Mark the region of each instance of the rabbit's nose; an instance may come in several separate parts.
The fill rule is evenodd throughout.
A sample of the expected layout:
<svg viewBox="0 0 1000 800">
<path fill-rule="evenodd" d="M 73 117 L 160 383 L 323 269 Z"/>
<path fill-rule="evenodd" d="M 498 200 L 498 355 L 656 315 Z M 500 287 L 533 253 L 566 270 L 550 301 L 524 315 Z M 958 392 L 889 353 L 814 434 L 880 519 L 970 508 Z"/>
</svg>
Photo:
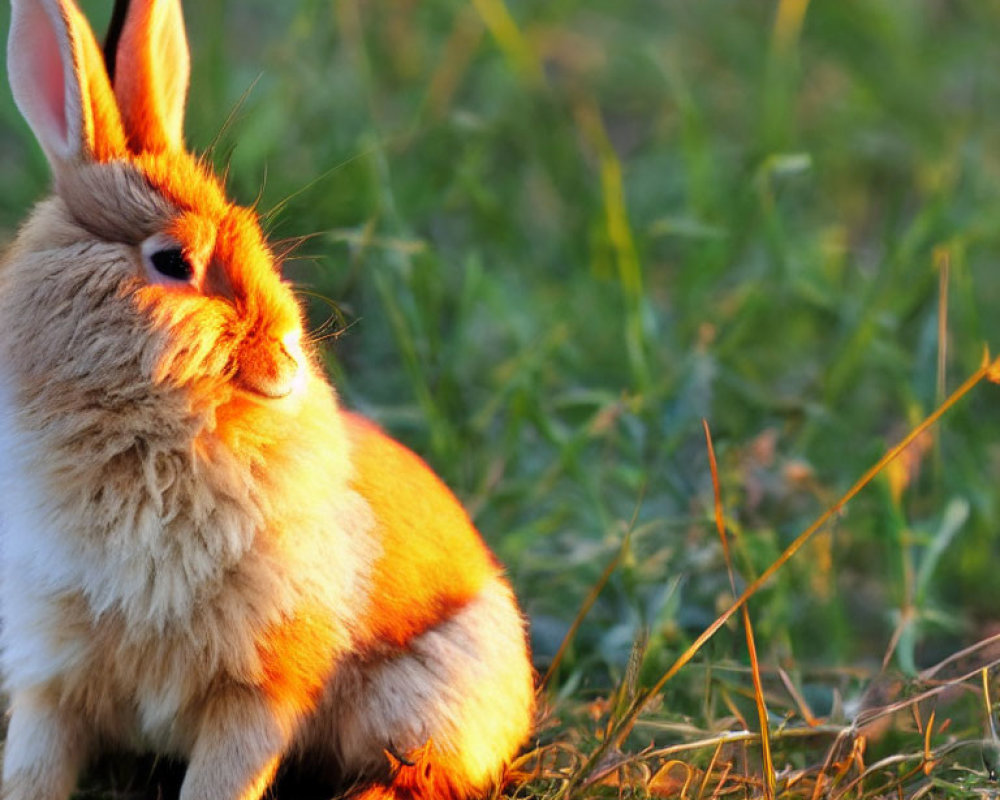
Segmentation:
<svg viewBox="0 0 1000 800">
<path fill-rule="evenodd" d="M 280 338 L 263 335 L 249 337 L 240 350 L 235 381 L 244 389 L 266 398 L 275 399 L 289 396 L 303 384 L 305 378 L 306 360 L 301 348 L 299 332 L 295 331 Z"/>
</svg>

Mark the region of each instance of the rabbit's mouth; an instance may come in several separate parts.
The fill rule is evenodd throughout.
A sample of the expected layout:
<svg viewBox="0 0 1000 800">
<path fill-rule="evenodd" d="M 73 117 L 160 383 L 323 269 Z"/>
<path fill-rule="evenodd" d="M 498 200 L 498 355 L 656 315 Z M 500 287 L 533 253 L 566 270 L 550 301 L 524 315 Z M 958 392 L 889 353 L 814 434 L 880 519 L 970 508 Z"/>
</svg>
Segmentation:
<svg viewBox="0 0 1000 800">
<path fill-rule="evenodd" d="M 245 341 L 237 354 L 235 374 L 233 380 L 238 387 L 260 397 L 275 400 L 290 396 L 305 384 L 306 358 L 301 349 L 299 332 L 295 331 L 279 339 L 271 336 L 252 336 Z"/>
</svg>

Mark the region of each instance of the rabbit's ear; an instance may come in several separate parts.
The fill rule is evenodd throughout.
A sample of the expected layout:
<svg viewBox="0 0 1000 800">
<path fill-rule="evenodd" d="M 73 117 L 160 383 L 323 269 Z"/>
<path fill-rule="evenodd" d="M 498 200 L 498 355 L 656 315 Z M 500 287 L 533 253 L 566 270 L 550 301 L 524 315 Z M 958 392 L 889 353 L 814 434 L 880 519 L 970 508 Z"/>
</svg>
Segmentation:
<svg viewBox="0 0 1000 800">
<path fill-rule="evenodd" d="M 8 71 L 15 102 L 34 133 L 56 174 L 63 167 L 94 160 L 105 161 L 125 154 L 125 139 L 117 106 L 96 41 L 87 21 L 71 0 L 13 0 L 8 49 Z"/>
<path fill-rule="evenodd" d="M 190 67 L 189 54 L 180 0 L 130 0 L 113 59 L 114 91 L 117 96 L 130 148 L 135 152 L 183 149 L 183 122 Z"/>
</svg>

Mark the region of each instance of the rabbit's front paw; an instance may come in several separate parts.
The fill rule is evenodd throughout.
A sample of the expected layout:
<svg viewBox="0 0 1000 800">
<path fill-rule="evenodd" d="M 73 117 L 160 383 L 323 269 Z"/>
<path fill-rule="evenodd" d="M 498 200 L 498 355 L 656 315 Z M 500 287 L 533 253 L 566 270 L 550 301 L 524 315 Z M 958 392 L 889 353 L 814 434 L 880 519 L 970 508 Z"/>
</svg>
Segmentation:
<svg viewBox="0 0 1000 800">
<path fill-rule="evenodd" d="M 180 800 L 258 800 L 271 784 L 282 756 L 288 745 L 293 724 L 289 716 L 262 697 L 248 690 L 230 692 L 213 697 L 201 725 L 181 791 Z"/>
<path fill-rule="evenodd" d="M 2 800 L 66 800 L 74 788 L 80 768 L 87 755 L 86 738 L 81 726 L 46 701 L 42 693 L 18 693 L 12 699 L 10 721 L 4 750 Z"/>
</svg>

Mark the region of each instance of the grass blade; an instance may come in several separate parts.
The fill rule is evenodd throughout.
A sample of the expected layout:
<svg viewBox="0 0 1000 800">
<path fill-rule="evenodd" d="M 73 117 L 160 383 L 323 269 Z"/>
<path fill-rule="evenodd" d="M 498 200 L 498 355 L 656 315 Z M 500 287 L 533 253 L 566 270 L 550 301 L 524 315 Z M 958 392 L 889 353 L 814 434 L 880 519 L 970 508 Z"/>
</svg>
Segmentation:
<svg viewBox="0 0 1000 800">
<path fill-rule="evenodd" d="M 594 102 L 589 100 L 578 103 L 576 114 L 580 129 L 596 152 L 599 160 L 601 188 L 606 230 L 615 258 L 619 281 L 626 306 L 624 317 L 626 350 L 637 391 L 643 393 L 648 389 L 650 380 L 646 338 L 643 320 L 643 306 L 645 302 L 644 278 L 632 231 L 626 200 L 622 163 L 607 132 L 600 110 Z"/>
<path fill-rule="evenodd" d="M 503 0 L 472 0 L 472 4 L 509 62 L 514 66 L 516 71 L 534 85 L 544 85 L 544 73 L 537 57 L 515 21 Z"/>
<path fill-rule="evenodd" d="M 948 297 L 950 277 L 950 254 L 947 249 L 941 248 L 935 252 L 935 262 L 939 272 L 938 312 L 937 319 L 938 326 L 937 333 L 938 347 L 937 351 L 936 402 L 939 403 L 945 398 L 946 390 L 947 346 L 948 322 Z"/>
<path fill-rule="evenodd" d="M 641 505 L 640 497 L 618 551 L 605 567 L 600 576 L 589 591 L 569 628 L 538 687 L 538 693 L 543 694 L 557 670 L 569 646 L 575 637 L 581 624 L 603 590 L 611 576 L 615 571 L 628 551 L 631 537 Z"/>
<path fill-rule="evenodd" d="M 744 603 L 741 608 L 747 644 L 760 730 L 764 776 L 764 795 L 767 800 L 773 800 L 775 793 L 775 778 L 769 733 L 768 717 L 754 635 L 747 605 Z M 726 531 L 716 457 L 709 427 L 707 420 L 702 420 L 706 440 L 714 497 L 714 512 L 717 531 L 721 540 L 731 588 L 734 596 L 737 594 L 734 571 Z"/>
</svg>

